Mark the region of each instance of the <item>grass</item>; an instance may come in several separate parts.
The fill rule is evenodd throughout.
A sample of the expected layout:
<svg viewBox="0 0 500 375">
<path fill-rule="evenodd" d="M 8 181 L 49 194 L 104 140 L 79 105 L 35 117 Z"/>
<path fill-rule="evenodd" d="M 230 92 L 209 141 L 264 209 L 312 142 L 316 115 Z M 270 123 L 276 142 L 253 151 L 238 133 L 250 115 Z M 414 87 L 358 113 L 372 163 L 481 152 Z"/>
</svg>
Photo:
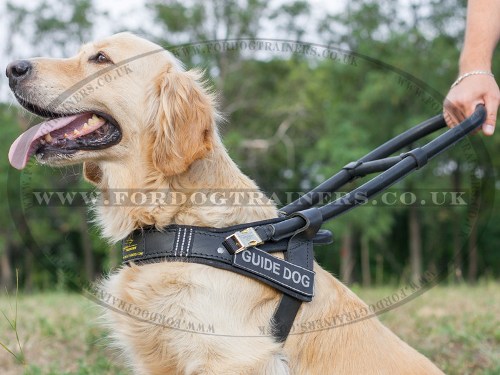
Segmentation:
<svg viewBox="0 0 500 375">
<path fill-rule="evenodd" d="M 487 283 L 482 285 L 472 286 L 463 285 L 457 286 L 437 286 L 428 291 L 417 298 L 394 310 L 388 312 L 380 316 L 380 320 L 395 332 L 405 341 L 425 355 L 435 363 L 447 374 L 461 374 L 487 375 L 500 374 L 500 283 Z M 389 288 L 377 288 L 375 289 L 355 289 L 356 293 L 368 303 L 374 303 L 381 299 L 394 293 L 397 289 Z"/>
<path fill-rule="evenodd" d="M 92 302 L 78 294 L 56 293 L 46 293 L 33 295 L 18 295 L 18 308 L 17 327 L 24 354 L 25 365 L 19 364 L 11 354 L 0 349 L 0 375 L 57 375 L 76 374 L 80 375 L 107 374 L 129 374 L 119 365 L 120 361 L 114 353 L 106 348 L 107 341 L 105 337 L 105 332 L 101 330 L 97 322 L 98 310 Z M 16 354 L 16 334 L 5 319 L 0 319 L 0 341 Z M 4 295 L 0 297 L 0 310 L 8 314 L 13 299 Z"/>
<path fill-rule="evenodd" d="M 19 358 L 23 360 L 25 364 L 0 347 L 0 375 L 16 375 L 109 374 L 130 374 L 121 367 L 119 357 L 107 347 L 105 333 L 97 323 L 98 309 L 92 302 L 78 294 L 45 293 L 34 295 L 19 295 L 17 299 L 18 308 L 15 331 L 5 318 L 0 318 L 0 341 Z M 500 283 L 488 283 L 476 286 L 438 286 L 406 304 L 382 315 L 380 319 L 403 339 L 432 360 L 447 374 L 500 374 Z M 367 303 L 373 303 L 394 293 L 398 288 L 385 287 L 369 289 L 353 288 Z M 0 309 L 11 322 L 15 297 L 2 295 L 0 299 Z M 20 347 L 15 333 L 19 333 Z"/>
<path fill-rule="evenodd" d="M 25 365 L 25 358 L 23 348 L 21 344 L 17 327 L 18 307 L 18 301 L 19 279 L 18 271 L 16 268 L 16 285 L 14 301 L 14 309 L 10 303 L 10 312 L 14 315 L 10 319 L 4 311 L 0 310 L 5 320 L 9 325 L 12 330 L 15 334 L 16 340 L 16 349 L 18 349 L 17 353 L 10 349 L 7 345 L 0 341 L 0 346 L 8 353 L 13 357 L 18 364 Z M 6 289 L 7 296 L 10 295 Z"/>
</svg>

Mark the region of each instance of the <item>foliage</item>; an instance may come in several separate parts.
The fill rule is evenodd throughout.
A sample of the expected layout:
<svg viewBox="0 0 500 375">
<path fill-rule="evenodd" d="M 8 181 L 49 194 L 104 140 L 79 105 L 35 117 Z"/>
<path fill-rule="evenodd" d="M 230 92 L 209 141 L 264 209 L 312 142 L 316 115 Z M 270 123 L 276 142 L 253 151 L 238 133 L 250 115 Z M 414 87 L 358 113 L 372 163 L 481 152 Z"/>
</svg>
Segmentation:
<svg viewBox="0 0 500 375">
<path fill-rule="evenodd" d="M 287 2 L 281 9 L 272 3 L 258 0 L 236 1 L 231 0 L 172 2 L 151 0 L 146 3 L 147 14 L 155 23 L 144 22 L 138 32 L 175 51 L 178 44 L 207 46 L 210 41 L 255 40 L 279 47 L 268 36 L 284 37 L 290 45 L 305 48 L 287 53 L 263 48 L 236 48 L 179 56 L 189 66 L 201 66 L 207 70 L 207 77 L 220 93 L 220 107 L 227 120 L 220 125 L 227 149 L 241 168 L 282 204 L 320 183 L 348 162 L 356 159 L 391 137 L 440 112 L 441 102 L 455 76 L 464 23 L 465 1 L 424 1 L 418 6 L 404 6 L 399 2 L 364 0 L 347 1 L 341 13 L 318 13 L 311 4 L 303 1 Z M 29 176 L 11 170 L 5 157 L 0 160 L 0 183 L 8 199 L 0 200 L 0 257 L 6 254 L 11 269 L 20 268 L 20 285 L 29 290 L 77 288 L 91 278 L 106 271 L 117 263 L 108 246 L 98 238 L 97 231 L 80 225 L 89 217 L 84 211 L 65 207 L 24 207 L 21 184 Z M 360 248 L 363 243 L 369 246 L 369 273 L 382 272 L 378 281 L 387 282 L 409 278 L 410 207 L 402 204 L 379 206 L 369 203 L 326 226 L 335 232 L 336 241 L 332 248 L 318 249 L 318 261 L 337 274 L 342 261 L 339 251 L 347 232 L 352 234 L 353 282 L 361 280 Z M 29 7 L 12 2 L 8 2 L 7 13 L 10 24 L 8 54 L 20 53 L 15 48 L 22 35 L 34 54 L 68 55 L 83 41 L 92 39 L 95 17 L 107 18 L 90 0 L 67 2 L 43 0 Z M 395 186 L 393 191 L 412 191 L 421 195 L 433 189 L 468 190 L 475 184 L 486 186 L 497 177 L 500 166 L 499 137 L 483 140 L 478 136 L 470 141 L 476 156 L 468 159 L 463 145 L 441 156 L 424 169 Z M 457 246 L 461 247 L 462 275 L 467 273 L 470 236 L 467 207 L 439 206 L 415 207 L 420 233 L 423 269 L 453 270 Z M 483 191 L 484 207 L 493 208 L 491 218 L 481 216 L 478 239 L 478 275 L 499 276 L 500 256 L 496 250 L 500 234 L 494 223 L 500 220 L 495 191 Z M 30 164 L 30 188 L 90 188 L 80 179 L 80 169 L 42 169 Z M 22 116 L 14 105 L 0 104 L 0 118 L 4 131 L 0 146 L 5 156 L 12 140 L 33 120 Z M 93 268 L 85 270 L 83 244 L 90 239 L 93 249 Z M 308 40 L 311 24 L 322 41 L 317 44 L 293 44 Z M 339 57 L 311 53 L 327 48 Z M 27 24 L 34 30 L 25 37 Z M 358 186 L 365 180 L 358 180 L 351 186 Z"/>
</svg>

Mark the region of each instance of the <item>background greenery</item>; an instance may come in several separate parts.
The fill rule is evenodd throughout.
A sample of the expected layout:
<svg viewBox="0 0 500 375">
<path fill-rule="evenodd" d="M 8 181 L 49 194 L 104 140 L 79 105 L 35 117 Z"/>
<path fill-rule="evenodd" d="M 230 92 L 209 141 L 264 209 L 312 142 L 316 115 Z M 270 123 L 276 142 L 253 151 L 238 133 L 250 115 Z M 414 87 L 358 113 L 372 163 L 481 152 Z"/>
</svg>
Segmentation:
<svg viewBox="0 0 500 375">
<path fill-rule="evenodd" d="M 221 111 L 228 120 L 220 126 L 229 152 L 247 174 L 254 178 L 265 191 L 287 203 L 287 192 L 304 192 L 321 182 L 340 168 L 396 134 L 439 112 L 443 96 L 456 75 L 459 50 L 463 34 L 465 7 L 464 1 L 423 1 L 410 6 L 394 1 L 351 1 L 335 13 L 321 12 L 308 2 L 297 1 L 278 4 L 254 0 L 243 2 L 223 0 L 210 2 L 176 2 L 146 1 L 141 10 L 149 19 L 134 31 L 175 51 L 188 66 L 201 66 L 219 93 Z M 400 205 L 377 207 L 369 204 L 329 224 L 336 236 L 335 246 L 318 250 L 318 260 L 347 282 L 384 283 L 416 278 L 425 270 L 452 273 L 455 280 L 475 282 L 479 277 L 499 277 L 500 255 L 495 249 L 500 238 L 498 204 L 494 197 L 499 184 L 496 179 L 500 156 L 494 151 L 500 142 L 496 136 L 485 140 L 478 136 L 458 147 L 413 176 L 398 184 L 397 189 L 422 194 L 434 189 L 470 191 L 480 185 L 481 206 L 477 230 L 467 227 L 471 207 Z M 32 165 L 22 173 L 15 172 L 8 164 L 6 156 L 10 144 L 20 131 L 37 121 L 14 105 L 10 95 L 0 107 L 4 135 L 0 140 L 4 156 L 1 160 L 0 178 L 6 198 L 1 202 L 0 281 L 4 287 L 13 288 L 13 269 L 20 269 L 20 285 L 24 289 L 70 288 L 68 274 L 90 280 L 118 263 L 116 251 L 98 239 L 98 232 L 87 224 L 87 210 L 72 207 L 28 208 L 25 199 L 31 189 L 90 188 L 79 178 L 79 169 L 53 170 Z M 108 15 L 89 0 L 79 0 L 74 2 L 37 1 L 29 8 L 16 2 L 6 3 L 6 18 L 9 23 L 6 54 L 12 58 L 48 54 L 55 56 L 73 54 L 81 43 L 92 39 Z M 212 40 L 246 40 L 254 38 L 262 42 L 277 38 L 302 42 L 303 52 L 293 53 L 260 50 L 240 49 L 196 53 L 193 45 Z M 306 52 L 325 45 L 340 56 L 336 61 Z M 124 30 L 122 25 L 114 22 L 108 33 Z M 344 60 L 339 48 L 352 54 L 355 60 Z M 182 53 L 179 44 L 189 44 L 191 54 Z M 465 153 L 471 144 L 474 148 L 470 158 Z M 308 45 L 309 38 L 318 44 Z"/>
<path fill-rule="evenodd" d="M 357 0 L 340 2 L 334 7 L 323 7 L 317 2 L 293 1 L 230 0 L 202 1 L 144 1 L 137 12 L 121 17 L 90 0 L 40 0 L 27 5 L 11 0 L 4 4 L 7 36 L 4 57 L 11 59 L 41 55 L 66 56 L 74 54 L 80 44 L 101 35 L 103 28 L 109 34 L 127 29 L 178 52 L 176 46 L 213 40 L 283 39 L 350 51 L 356 63 L 350 64 L 305 53 L 285 53 L 245 49 L 180 55 L 187 67 L 200 66 L 206 70 L 208 79 L 219 93 L 221 110 L 227 119 L 220 128 L 231 157 L 268 193 L 274 193 L 286 204 L 286 192 L 303 192 L 317 185 L 344 165 L 404 130 L 438 113 L 444 96 L 457 74 L 457 63 L 464 30 L 465 2 L 456 0 L 388 1 Z M 500 137 L 475 136 L 396 186 L 397 191 L 410 191 L 420 194 L 440 189 L 470 192 L 479 186 L 480 212 L 476 217 L 470 207 L 402 205 L 390 206 L 367 205 L 341 217 L 327 226 L 335 232 L 335 245 L 317 249 L 317 260 L 346 283 L 369 285 L 396 285 L 417 278 L 426 270 L 439 274 L 449 283 L 475 283 L 481 279 L 499 278 L 500 209 L 495 194 L 500 186 L 498 178 Z M 71 207 L 27 208 L 25 194 L 31 189 L 91 188 L 81 181 L 79 168 L 59 169 L 40 168 L 32 164 L 22 173 L 12 170 L 6 156 L 10 145 L 20 132 L 37 121 L 16 106 L 12 96 L 4 95 L 0 108 L 1 137 L 0 182 L 4 199 L 0 200 L 0 285 L 2 290 L 15 288 L 15 269 L 19 270 L 19 288 L 26 292 L 79 290 L 80 286 L 119 265 L 119 255 L 116 247 L 107 245 L 88 221 L 87 209 Z M 499 77 L 498 53 L 495 57 L 494 72 Z M 0 79 L 2 93 L 6 93 L 7 79 Z M 129 21 L 135 17 L 144 19 L 131 27 Z M 491 340 L 498 345 L 499 331 Z M 467 146 L 472 147 L 473 157 L 468 156 Z"/>
</svg>

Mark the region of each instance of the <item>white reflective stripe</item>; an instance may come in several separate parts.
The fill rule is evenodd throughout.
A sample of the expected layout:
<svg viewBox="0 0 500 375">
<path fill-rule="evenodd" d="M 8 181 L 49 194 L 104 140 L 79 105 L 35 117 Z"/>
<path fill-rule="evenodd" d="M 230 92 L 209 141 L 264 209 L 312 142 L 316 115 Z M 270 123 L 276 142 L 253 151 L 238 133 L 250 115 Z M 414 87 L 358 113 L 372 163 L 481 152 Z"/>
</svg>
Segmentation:
<svg viewBox="0 0 500 375">
<path fill-rule="evenodd" d="M 189 232 L 188 242 L 187 244 L 186 255 L 188 255 L 190 250 L 190 247 L 193 235 L 193 229 L 191 228 L 190 227 Z"/>
<path fill-rule="evenodd" d="M 183 231 L 183 236 L 182 243 L 180 251 L 180 255 L 181 257 L 184 249 L 184 247 L 187 231 L 187 229 L 185 228 L 181 228 L 185 231 Z"/>
<path fill-rule="evenodd" d="M 177 256 L 177 251 L 179 246 L 180 238 L 180 231 L 181 230 L 177 231 L 175 236 L 176 240 L 174 250 L 174 256 Z"/>
</svg>

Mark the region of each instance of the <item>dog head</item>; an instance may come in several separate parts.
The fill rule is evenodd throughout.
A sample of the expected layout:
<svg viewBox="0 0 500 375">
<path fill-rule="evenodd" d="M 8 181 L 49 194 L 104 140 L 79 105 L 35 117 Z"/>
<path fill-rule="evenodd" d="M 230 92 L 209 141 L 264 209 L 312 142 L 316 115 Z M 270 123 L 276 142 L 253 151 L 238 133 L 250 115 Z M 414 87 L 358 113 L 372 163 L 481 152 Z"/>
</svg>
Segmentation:
<svg viewBox="0 0 500 375">
<path fill-rule="evenodd" d="M 25 109 L 46 119 L 42 124 L 31 127 L 16 140 L 9 151 L 9 160 L 15 168 L 22 169 L 32 155 L 41 163 L 56 166 L 60 166 L 84 162 L 84 174 L 90 182 L 99 183 L 102 177 L 101 161 L 122 163 L 128 158 L 141 159 L 145 165 L 167 176 L 182 174 L 196 160 L 203 158 L 211 150 L 215 128 L 215 114 L 213 96 L 204 88 L 199 71 L 186 71 L 174 55 L 157 45 L 129 33 L 120 33 L 100 41 L 84 45 L 76 56 L 66 59 L 37 58 L 11 62 L 6 71 L 10 87 L 16 98 Z"/>
</svg>

